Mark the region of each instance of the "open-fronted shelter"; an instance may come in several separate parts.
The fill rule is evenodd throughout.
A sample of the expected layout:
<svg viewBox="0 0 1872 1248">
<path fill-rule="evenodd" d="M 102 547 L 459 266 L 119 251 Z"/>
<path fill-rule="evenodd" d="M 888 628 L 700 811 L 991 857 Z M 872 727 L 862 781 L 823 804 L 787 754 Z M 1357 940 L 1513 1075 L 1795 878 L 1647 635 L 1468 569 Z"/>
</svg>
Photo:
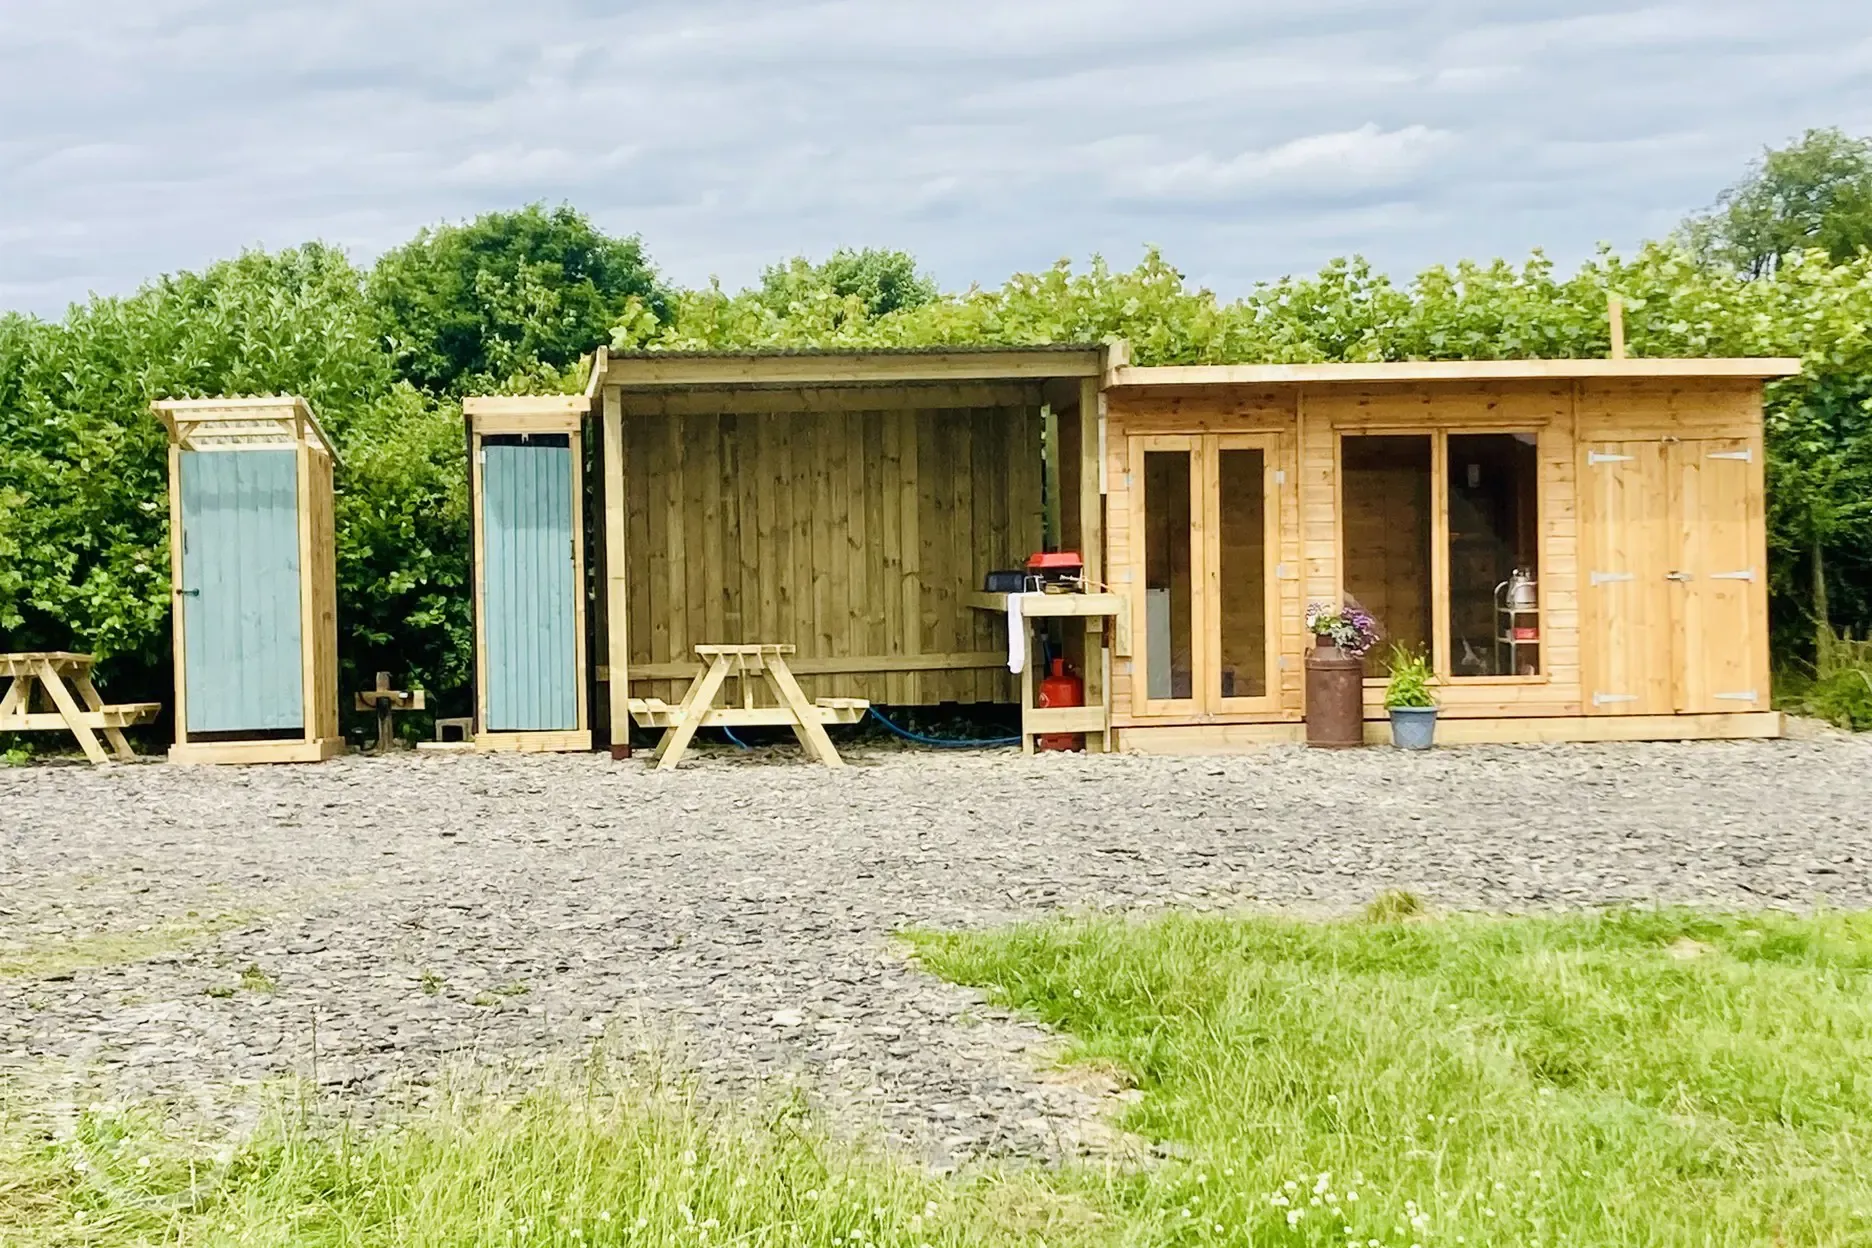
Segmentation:
<svg viewBox="0 0 1872 1248">
<path fill-rule="evenodd" d="M 1090 575 L 1099 575 L 1098 389 L 1108 360 L 1100 346 L 840 352 L 599 355 L 589 387 L 598 442 L 598 672 L 614 743 L 622 740 L 630 696 L 677 699 L 694 670 L 694 644 L 785 644 L 795 646 L 792 668 L 809 696 L 853 697 L 890 705 L 1009 701 L 1014 695 L 1003 623 L 968 602 L 989 570 L 1019 567 L 1049 536 L 1085 553 Z M 1087 684 L 1103 678 L 1095 661 Z"/>
</svg>

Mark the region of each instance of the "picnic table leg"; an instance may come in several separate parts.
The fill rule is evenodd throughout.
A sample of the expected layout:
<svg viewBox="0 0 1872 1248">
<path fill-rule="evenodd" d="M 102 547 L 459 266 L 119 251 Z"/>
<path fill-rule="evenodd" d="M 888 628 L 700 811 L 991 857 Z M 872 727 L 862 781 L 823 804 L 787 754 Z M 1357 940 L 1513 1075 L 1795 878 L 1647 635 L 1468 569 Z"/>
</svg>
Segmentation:
<svg viewBox="0 0 1872 1248">
<path fill-rule="evenodd" d="M 30 711 L 30 685 L 33 677 L 26 674 L 19 674 L 12 677 L 4 695 L 0 695 L 0 718 L 17 712 L 23 714 Z"/>
<path fill-rule="evenodd" d="M 666 732 L 658 748 L 658 770 L 671 770 L 679 763 L 702 720 L 707 714 L 729 671 L 727 656 L 717 656 L 706 673 L 699 677 L 683 701 L 681 719 Z"/>
<path fill-rule="evenodd" d="M 81 722 L 82 711 L 59 675 L 49 662 L 41 661 L 39 665 L 39 679 L 89 760 L 94 764 L 103 764 L 111 761 L 90 727 Z"/>
<path fill-rule="evenodd" d="M 81 672 L 74 675 L 71 682 L 86 707 L 93 712 L 101 712 L 105 705 L 95 688 L 88 672 Z M 121 728 L 106 725 L 102 730 L 106 739 L 120 760 L 134 761 L 136 756 Z"/>
<path fill-rule="evenodd" d="M 766 659 L 766 669 L 769 680 L 794 715 L 794 732 L 806 752 L 828 766 L 836 768 L 844 764 L 818 716 L 816 709 L 808 700 L 784 661 L 776 656 Z"/>
</svg>

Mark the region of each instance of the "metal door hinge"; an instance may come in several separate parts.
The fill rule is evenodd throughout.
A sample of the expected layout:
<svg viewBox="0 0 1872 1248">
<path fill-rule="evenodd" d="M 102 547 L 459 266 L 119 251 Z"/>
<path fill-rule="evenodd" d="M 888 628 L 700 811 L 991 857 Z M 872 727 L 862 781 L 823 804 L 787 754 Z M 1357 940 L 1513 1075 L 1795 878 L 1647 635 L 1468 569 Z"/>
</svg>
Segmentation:
<svg viewBox="0 0 1872 1248">
<path fill-rule="evenodd" d="M 1590 576 L 1590 584 L 1596 587 L 1607 583 L 1631 581 L 1635 579 L 1634 574 L 1626 572 L 1611 572 L 1591 571 Z"/>
<path fill-rule="evenodd" d="M 1590 450 L 1586 459 L 1589 466 L 1606 463 L 1617 462 L 1628 462 L 1634 460 L 1635 456 L 1617 454 L 1602 453 Z"/>
<path fill-rule="evenodd" d="M 1708 574 L 1710 579 L 1724 580 L 1755 581 L 1755 571 L 1751 568 L 1737 571 L 1712 573 Z"/>
<path fill-rule="evenodd" d="M 1598 706 L 1616 703 L 1634 702 L 1638 700 L 1638 695 L 1616 694 L 1610 694 L 1596 691 L 1592 696 L 1593 705 Z"/>
<path fill-rule="evenodd" d="M 1687 583 L 1693 579 L 1692 574 L 1682 571 L 1670 571 L 1663 576 L 1665 580 L 1681 583 Z"/>
<path fill-rule="evenodd" d="M 1706 455 L 1707 459 L 1735 460 L 1745 462 L 1752 462 L 1752 448 L 1739 451 L 1717 452 L 1711 452 Z"/>
<path fill-rule="evenodd" d="M 1747 690 L 1743 691 L 1715 693 L 1713 697 L 1720 700 L 1733 700 L 1753 703 L 1758 700 L 1756 690 Z"/>
</svg>

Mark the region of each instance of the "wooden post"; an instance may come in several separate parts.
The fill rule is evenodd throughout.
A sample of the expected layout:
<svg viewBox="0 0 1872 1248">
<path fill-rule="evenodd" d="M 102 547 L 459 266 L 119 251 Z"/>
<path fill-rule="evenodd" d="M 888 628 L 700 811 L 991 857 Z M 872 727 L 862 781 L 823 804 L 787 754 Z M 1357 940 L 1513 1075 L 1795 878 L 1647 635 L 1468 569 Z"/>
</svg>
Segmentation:
<svg viewBox="0 0 1872 1248">
<path fill-rule="evenodd" d="M 1100 378 L 1086 378 L 1081 381 L 1078 413 L 1079 431 L 1079 525 L 1084 574 L 1089 592 L 1100 592 L 1106 589 L 1103 544 L 1103 449 Z M 1083 622 L 1084 643 L 1082 681 L 1086 706 L 1108 705 L 1104 620 L 1098 617 L 1087 617 Z M 1109 752 L 1108 732 L 1086 734 L 1087 752 Z M 1118 355 L 1117 346 L 1124 346 L 1123 356 L 1128 357 L 1128 345 L 1115 344 L 1113 354 Z"/>
<path fill-rule="evenodd" d="M 1621 360 L 1627 358 L 1623 313 L 1623 304 L 1621 296 L 1614 294 L 1608 294 L 1608 311 L 1610 334 L 1610 359 Z"/>
<path fill-rule="evenodd" d="M 602 454 L 604 513 L 604 568 L 606 603 L 608 694 L 612 759 L 619 760 L 630 758 L 629 657 L 627 545 L 627 500 L 624 465 L 622 393 L 617 387 L 604 387 Z"/>
</svg>

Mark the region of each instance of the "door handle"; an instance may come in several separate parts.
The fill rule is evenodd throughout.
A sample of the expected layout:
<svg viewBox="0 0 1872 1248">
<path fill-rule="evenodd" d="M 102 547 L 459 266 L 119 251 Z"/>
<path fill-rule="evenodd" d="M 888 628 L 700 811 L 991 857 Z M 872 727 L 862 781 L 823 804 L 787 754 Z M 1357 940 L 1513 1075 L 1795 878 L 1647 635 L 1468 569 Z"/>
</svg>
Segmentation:
<svg viewBox="0 0 1872 1248">
<path fill-rule="evenodd" d="M 1688 582 L 1692 580 L 1692 575 L 1686 572 L 1678 571 L 1673 571 L 1665 574 L 1665 579 L 1671 581 L 1682 583 Z"/>
<path fill-rule="evenodd" d="M 177 596 L 199 596 L 201 592 L 199 588 L 191 588 L 189 589 L 176 589 Z"/>
</svg>

